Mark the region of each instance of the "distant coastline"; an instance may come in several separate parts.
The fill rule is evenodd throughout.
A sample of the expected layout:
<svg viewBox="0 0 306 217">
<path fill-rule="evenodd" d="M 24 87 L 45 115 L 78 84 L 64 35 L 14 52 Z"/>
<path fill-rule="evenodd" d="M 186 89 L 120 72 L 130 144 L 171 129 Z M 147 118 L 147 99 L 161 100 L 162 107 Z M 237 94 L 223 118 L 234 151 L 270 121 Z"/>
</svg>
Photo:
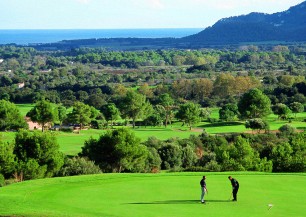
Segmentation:
<svg viewBox="0 0 306 217">
<path fill-rule="evenodd" d="M 162 29 L 72 29 L 30 30 L 25 29 L 23 30 L 13 30 L 9 29 L 5 30 L 0 30 L 0 44 L 9 44 L 26 45 L 40 43 L 51 43 L 58 42 L 64 40 L 86 39 L 99 38 L 179 38 L 198 33 L 204 29 L 198 28 L 164 28 Z"/>
</svg>

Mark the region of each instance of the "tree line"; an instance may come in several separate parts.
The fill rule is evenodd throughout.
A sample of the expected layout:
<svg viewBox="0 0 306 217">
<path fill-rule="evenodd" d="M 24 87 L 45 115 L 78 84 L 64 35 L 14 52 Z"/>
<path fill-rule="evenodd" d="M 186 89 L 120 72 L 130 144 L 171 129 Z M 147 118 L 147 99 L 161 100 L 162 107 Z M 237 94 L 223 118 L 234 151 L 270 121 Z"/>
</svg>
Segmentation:
<svg viewBox="0 0 306 217">
<path fill-rule="evenodd" d="M 30 131 L 22 130 L 18 131 L 13 142 L 4 142 L 0 139 L 0 180 L 13 178 L 18 181 L 58 176 L 67 176 L 87 174 L 94 174 L 104 172 L 130 172 L 155 173 L 161 170 L 180 171 L 253 171 L 276 172 L 306 172 L 306 134 L 293 132 L 288 130 L 282 130 L 277 134 L 244 134 L 218 135 L 209 135 L 204 132 L 199 136 L 191 136 L 187 139 L 169 139 L 164 141 L 151 137 L 146 141 L 142 143 L 129 128 L 119 128 L 114 130 L 108 130 L 97 139 L 91 138 L 85 142 L 81 152 L 76 156 L 72 158 L 61 153 L 55 135 L 51 132 Z M 0 182 L 1 186 L 6 182 Z"/>
</svg>

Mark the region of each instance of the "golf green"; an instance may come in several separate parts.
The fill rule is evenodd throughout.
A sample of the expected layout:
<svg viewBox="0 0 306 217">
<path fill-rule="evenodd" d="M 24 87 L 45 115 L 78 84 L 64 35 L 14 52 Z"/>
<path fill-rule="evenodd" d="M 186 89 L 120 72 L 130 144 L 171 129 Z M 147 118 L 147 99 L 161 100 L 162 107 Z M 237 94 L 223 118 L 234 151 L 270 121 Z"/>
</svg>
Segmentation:
<svg viewBox="0 0 306 217">
<path fill-rule="evenodd" d="M 71 177 L 46 179 L 27 181 L 0 188 L 0 216 L 87 216 L 120 217 L 179 217 L 206 216 L 231 217 L 238 216 L 261 217 L 267 216 L 272 217 L 286 217 L 290 216 L 299 217 L 305 216 L 306 187 L 306 174 L 284 174 L 252 173 L 247 172 L 243 173 L 171 173 L 149 174 L 107 174 Z M 238 194 L 238 202 L 230 202 L 231 186 L 227 175 L 231 175 L 239 181 L 240 187 Z M 209 193 L 205 196 L 206 204 L 200 204 L 200 180 L 203 175 L 207 176 L 207 186 Z"/>
</svg>

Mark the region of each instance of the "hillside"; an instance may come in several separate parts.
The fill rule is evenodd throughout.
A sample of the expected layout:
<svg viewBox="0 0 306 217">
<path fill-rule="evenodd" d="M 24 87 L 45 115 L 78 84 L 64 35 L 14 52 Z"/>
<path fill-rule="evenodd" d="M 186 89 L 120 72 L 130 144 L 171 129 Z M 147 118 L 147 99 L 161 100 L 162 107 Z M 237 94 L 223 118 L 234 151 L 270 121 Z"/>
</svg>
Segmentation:
<svg viewBox="0 0 306 217">
<path fill-rule="evenodd" d="M 247 15 L 236 16 L 222 19 L 220 20 L 212 26 L 205 29 L 197 34 L 185 37 L 182 41 L 188 42 L 192 45 L 199 44 L 222 44 L 246 42 L 280 41 L 292 42 L 297 41 L 306 41 L 306 0 L 305 2 L 292 7 L 285 11 L 272 14 L 256 13 L 254 12 Z"/>
</svg>

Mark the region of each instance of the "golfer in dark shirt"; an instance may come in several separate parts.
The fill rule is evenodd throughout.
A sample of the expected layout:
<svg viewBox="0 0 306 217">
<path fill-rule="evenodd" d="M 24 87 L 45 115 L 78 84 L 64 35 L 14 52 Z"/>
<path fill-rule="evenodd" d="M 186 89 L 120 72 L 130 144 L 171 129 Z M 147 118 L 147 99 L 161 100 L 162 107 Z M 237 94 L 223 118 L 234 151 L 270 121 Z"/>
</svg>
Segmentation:
<svg viewBox="0 0 306 217">
<path fill-rule="evenodd" d="M 207 176 L 203 176 L 203 177 L 200 182 L 201 190 L 201 203 L 205 203 L 204 196 L 207 191 L 208 193 L 206 186 L 206 181 L 205 183 L 206 177 Z"/>
<path fill-rule="evenodd" d="M 239 188 L 239 182 L 235 179 L 230 176 L 228 178 L 231 182 L 232 187 L 233 191 L 232 190 L 233 197 L 233 201 L 237 201 L 237 195 Z"/>
</svg>

